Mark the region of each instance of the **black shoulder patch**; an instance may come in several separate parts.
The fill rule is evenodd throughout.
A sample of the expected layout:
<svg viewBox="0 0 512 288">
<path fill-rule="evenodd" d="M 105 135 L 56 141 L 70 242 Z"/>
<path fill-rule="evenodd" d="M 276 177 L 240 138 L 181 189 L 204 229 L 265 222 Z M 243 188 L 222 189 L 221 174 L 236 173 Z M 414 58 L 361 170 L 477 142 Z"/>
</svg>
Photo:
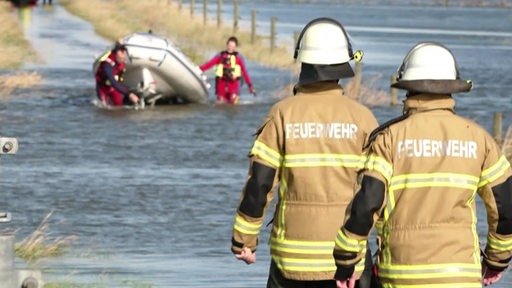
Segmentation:
<svg viewBox="0 0 512 288">
<path fill-rule="evenodd" d="M 367 142 L 363 149 L 366 150 L 373 142 L 379 134 L 392 125 L 402 121 L 408 118 L 409 114 L 404 114 L 400 116 L 392 119 L 386 122 L 375 129 L 371 132 Z"/>
<path fill-rule="evenodd" d="M 269 118 L 266 118 L 263 122 L 256 130 L 253 134 L 252 136 L 258 136 L 262 131 L 267 124 L 271 121 L 272 117 L 267 117 Z"/>
</svg>

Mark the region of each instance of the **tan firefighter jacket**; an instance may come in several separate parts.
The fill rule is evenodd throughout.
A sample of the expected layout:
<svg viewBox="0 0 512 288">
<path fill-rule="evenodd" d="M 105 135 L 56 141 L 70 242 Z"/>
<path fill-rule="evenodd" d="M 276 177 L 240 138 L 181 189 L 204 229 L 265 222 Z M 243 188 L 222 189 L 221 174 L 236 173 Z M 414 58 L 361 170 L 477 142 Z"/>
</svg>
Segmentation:
<svg viewBox="0 0 512 288">
<path fill-rule="evenodd" d="M 346 208 L 353 196 L 357 173 L 363 166 L 366 159 L 363 155 L 362 149 L 367 137 L 377 126 L 377 122 L 373 115 L 367 108 L 343 95 L 341 87 L 335 83 L 321 82 L 298 87 L 296 95 L 282 100 L 273 106 L 259 131 L 250 153 L 251 167 L 234 223 L 232 251 L 238 254 L 243 246 L 255 250 L 257 245 L 258 234 L 264 220 L 264 215 L 277 187 L 278 199 L 275 210 L 270 242 L 271 256 L 285 278 L 306 281 L 333 279 L 336 268 L 332 254 L 335 236 L 342 224 Z M 256 179 L 261 173 L 257 169 L 272 169 L 277 173 L 258 194 L 252 187 L 263 187 L 262 183 Z M 259 213 L 252 213 L 253 209 L 260 209 Z"/>
<path fill-rule="evenodd" d="M 383 216 L 383 224 L 378 230 L 382 240 L 377 261 L 380 279 L 384 287 L 450 287 L 481 287 L 481 266 L 479 240 L 476 225 L 477 218 L 475 199 L 476 193 L 482 198 L 487 210 L 489 229 L 486 242 L 484 259 L 490 267 L 498 269 L 506 268 L 512 256 L 512 223 L 510 215 L 512 208 L 512 181 L 510 164 L 500 151 L 495 142 L 485 130 L 476 124 L 454 114 L 454 101 L 450 96 L 420 95 L 407 98 L 405 104 L 405 111 L 408 117 L 384 129 L 371 144 L 364 174 L 384 182 L 386 197 L 381 210 L 374 214 L 374 222 L 379 215 Z M 361 258 L 361 247 L 367 238 L 347 229 L 355 220 L 351 216 L 336 237 L 335 255 L 346 255 L 352 252 L 359 252 L 358 257 L 345 261 L 337 260 L 338 265 L 347 265 Z M 356 209 L 359 204 L 354 201 L 352 208 Z M 365 193 L 373 197 L 377 194 Z"/>
</svg>

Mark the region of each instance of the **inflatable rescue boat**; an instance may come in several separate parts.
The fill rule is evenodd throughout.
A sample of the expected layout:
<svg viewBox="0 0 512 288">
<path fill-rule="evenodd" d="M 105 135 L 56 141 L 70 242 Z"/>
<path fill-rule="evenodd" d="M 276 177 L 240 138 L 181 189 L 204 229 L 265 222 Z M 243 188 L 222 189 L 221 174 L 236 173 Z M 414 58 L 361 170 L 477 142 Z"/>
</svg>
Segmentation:
<svg viewBox="0 0 512 288">
<path fill-rule="evenodd" d="M 158 102 L 162 103 L 208 103 L 208 90 L 209 86 L 206 77 L 197 65 L 196 65 L 173 43 L 167 39 L 151 33 L 134 33 L 123 38 L 127 50 L 126 71 L 123 78 L 123 85 L 143 98 L 148 105 L 153 105 Z M 101 56 L 95 59 L 93 67 L 93 73 L 95 74 L 98 68 Z M 104 53 L 109 53 L 109 49 Z"/>
</svg>

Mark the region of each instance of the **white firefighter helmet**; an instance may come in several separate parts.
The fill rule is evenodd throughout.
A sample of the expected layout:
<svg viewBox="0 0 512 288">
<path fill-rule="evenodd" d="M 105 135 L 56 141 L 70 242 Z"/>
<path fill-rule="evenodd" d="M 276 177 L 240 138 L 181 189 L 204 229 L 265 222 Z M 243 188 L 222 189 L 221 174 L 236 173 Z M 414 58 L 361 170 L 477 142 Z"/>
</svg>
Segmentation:
<svg viewBox="0 0 512 288">
<path fill-rule="evenodd" d="M 337 80 L 354 76 L 354 72 L 349 63 L 350 60 L 354 59 L 359 62 L 363 55 L 362 51 L 353 52 L 349 37 L 344 28 L 338 21 L 330 18 L 318 18 L 309 22 L 303 29 L 298 38 L 295 49 L 294 58 L 300 62 L 302 66 L 299 78 L 299 84 L 304 84 L 321 81 Z"/>
<path fill-rule="evenodd" d="M 471 81 L 462 81 L 459 77 L 459 72 L 455 58 L 450 50 L 442 44 L 434 42 L 423 42 L 414 46 L 407 54 L 397 72 L 397 82 L 391 85 L 393 87 L 403 89 L 414 92 L 420 92 L 438 94 L 448 94 L 460 92 L 468 92 L 471 88 Z"/>
<path fill-rule="evenodd" d="M 303 63 L 327 65 L 345 63 L 350 61 L 354 56 L 349 38 L 343 26 L 336 20 L 329 18 L 317 18 L 307 24 L 302 31 L 297 41 L 294 58 Z"/>
</svg>

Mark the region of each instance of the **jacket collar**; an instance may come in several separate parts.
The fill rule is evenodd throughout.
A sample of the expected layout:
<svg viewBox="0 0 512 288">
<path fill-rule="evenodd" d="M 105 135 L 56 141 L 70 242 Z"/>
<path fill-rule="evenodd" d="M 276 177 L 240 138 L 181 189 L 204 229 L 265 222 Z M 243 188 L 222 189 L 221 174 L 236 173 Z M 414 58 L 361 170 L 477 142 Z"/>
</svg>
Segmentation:
<svg viewBox="0 0 512 288">
<path fill-rule="evenodd" d="M 404 114 L 410 114 L 420 112 L 424 112 L 434 110 L 448 110 L 454 113 L 455 101 L 449 94 L 444 95 L 430 94 L 419 94 L 412 96 L 408 97 L 404 102 Z"/>
<path fill-rule="evenodd" d="M 328 90 L 340 90 L 340 94 L 344 94 L 342 87 L 337 83 L 335 82 L 314 82 L 316 83 L 302 84 L 297 84 L 294 88 L 294 95 L 301 93 L 312 94 L 321 93 Z"/>
</svg>

